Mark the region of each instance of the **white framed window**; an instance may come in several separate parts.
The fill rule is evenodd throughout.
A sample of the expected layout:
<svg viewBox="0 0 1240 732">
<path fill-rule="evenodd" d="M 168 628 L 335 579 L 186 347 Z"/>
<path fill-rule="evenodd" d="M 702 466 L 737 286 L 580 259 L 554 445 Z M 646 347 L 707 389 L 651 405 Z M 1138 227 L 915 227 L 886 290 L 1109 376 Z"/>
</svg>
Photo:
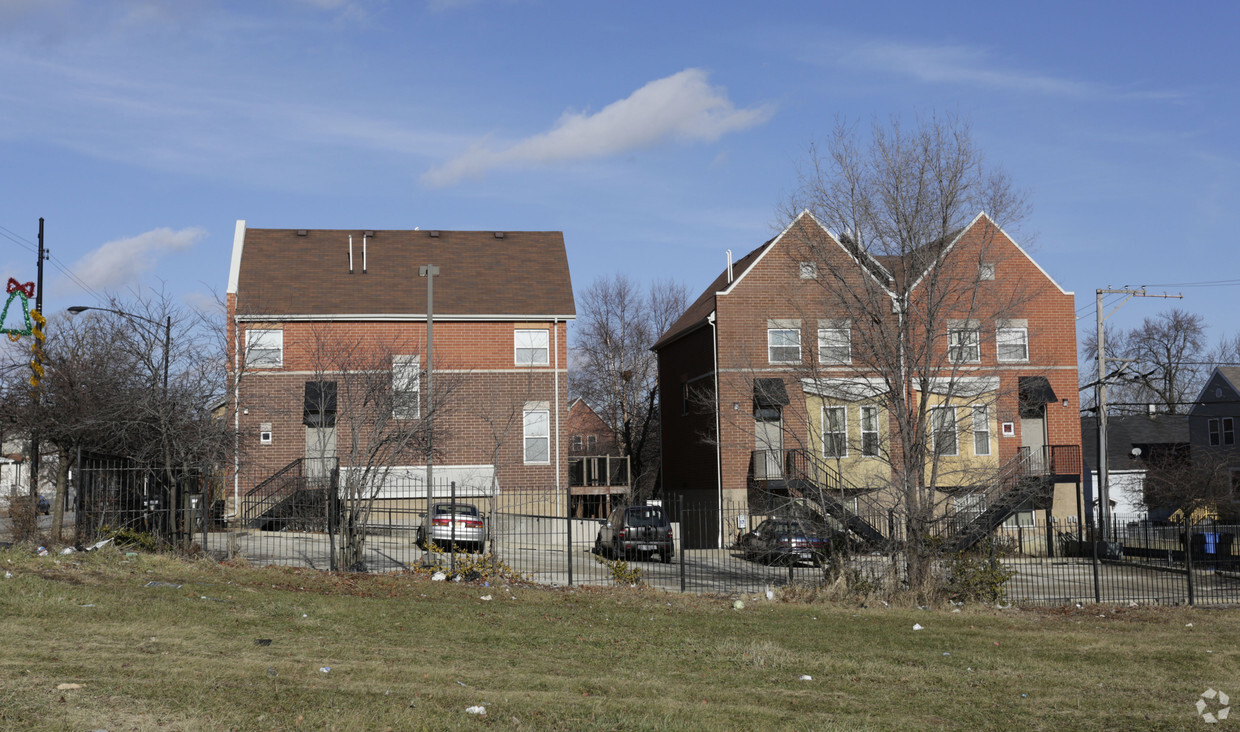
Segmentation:
<svg viewBox="0 0 1240 732">
<path fill-rule="evenodd" d="M 1029 360 L 1028 341 L 1028 329 L 1023 327 L 1001 327 L 996 330 L 997 360 L 1001 362 L 1023 362 Z"/>
<path fill-rule="evenodd" d="M 583 449 L 583 440 L 582 435 L 572 435 L 572 450 L 579 452 Z"/>
<path fill-rule="evenodd" d="M 1031 502 L 1025 502 L 1016 508 L 1013 512 L 1004 522 L 1003 526 L 1006 528 L 1030 528 L 1036 525 L 1034 508 Z"/>
<path fill-rule="evenodd" d="M 1217 418 L 1208 420 L 1209 438 L 1209 445 L 1213 446 L 1228 445 L 1233 445 L 1235 442 L 1234 427 L 1234 422 L 1233 418 L 1228 417 L 1226 418 Z"/>
<path fill-rule="evenodd" d="M 267 330 L 246 330 L 246 342 L 245 363 L 246 367 L 255 368 L 281 368 L 283 351 L 283 330 Z"/>
<path fill-rule="evenodd" d="M 846 408 L 841 406 L 823 406 L 822 413 L 823 456 L 830 458 L 842 458 L 848 456 L 847 421 Z"/>
<path fill-rule="evenodd" d="M 799 262 L 799 271 L 800 279 L 811 280 L 816 279 L 818 274 L 817 263 L 810 261 Z"/>
<path fill-rule="evenodd" d="M 515 364 L 519 366 L 549 365 L 549 329 L 515 329 L 514 337 Z"/>
<path fill-rule="evenodd" d="M 392 378 L 393 406 L 393 416 L 397 419 L 418 419 L 420 415 L 420 356 L 397 355 L 393 357 Z"/>
<path fill-rule="evenodd" d="M 956 411 L 955 407 L 933 407 L 930 412 L 934 454 L 941 456 L 954 456 L 958 454 Z"/>
<path fill-rule="evenodd" d="M 261 423 L 259 430 L 259 440 L 261 445 L 269 445 L 273 443 L 273 432 L 271 423 Z"/>
<path fill-rule="evenodd" d="M 878 407 L 872 406 L 864 406 L 860 408 L 861 428 L 861 451 L 863 456 L 877 456 L 879 452 L 879 444 Z"/>
<path fill-rule="evenodd" d="M 984 281 L 993 281 L 995 278 L 996 269 L 994 263 L 979 263 L 979 280 Z"/>
<path fill-rule="evenodd" d="M 549 449 L 550 439 L 549 409 L 545 403 L 527 403 L 524 412 L 524 464 L 550 464 L 550 453 Z"/>
<path fill-rule="evenodd" d="M 985 512 L 987 506 L 984 494 L 976 493 L 970 493 L 954 496 L 952 500 L 955 513 L 965 521 L 970 521 Z"/>
<path fill-rule="evenodd" d="M 847 327 L 820 327 L 818 331 L 818 341 L 819 361 L 824 364 L 851 364 L 851 329 Z"/>
<path fill-rule="evenodd" d="M 768 328 L 768 348 L 769 362 L 773 364 L 788 363 L 801 363 L 801 334 L 799 328 L 786 328 Z"/>
<path fill-rule="evenodd" d="M 971 363 L 980 361 L 980 330 L 974 327 L 950 327 L 948 333 L 948 356 L 950 361 L 954 363 Z"/>
<path fill-rule="evenodd" d="M 991 451 L 988 409 L 985 405 L 972 407 L 973 421 L 974 451 L 975 456 L 989 456 Z"/>
</svg>

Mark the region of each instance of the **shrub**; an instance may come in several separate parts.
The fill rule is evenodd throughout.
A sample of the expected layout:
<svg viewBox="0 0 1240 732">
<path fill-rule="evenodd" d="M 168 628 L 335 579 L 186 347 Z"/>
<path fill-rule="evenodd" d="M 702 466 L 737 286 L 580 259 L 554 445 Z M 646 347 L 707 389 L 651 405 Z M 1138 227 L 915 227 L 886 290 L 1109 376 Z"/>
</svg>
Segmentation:
<svg viewBox="0 0 1240 732">
<path fill-rule="evenodd" d="M 627 585 L 636 585 L 642 583 L 642 568 L 630 565 L 626 560 L 620 558 L 612 559 L 606 559 L 598 555 L 594 555 L 595 561 L 605 566 L 611 574 L 613 580 L 616 584 Z"/>
<path fill-rule="evenodd" d="M 1015 573 L 996 560 L 973 555 L 958 554 L 953 559 L 949 569 L 947 585 L 946 589 L 950 597 L 959 601 L 970 600 L 989 602 L 1000 602 L 1006 598 L 1006 583 Z"/>
</svg>

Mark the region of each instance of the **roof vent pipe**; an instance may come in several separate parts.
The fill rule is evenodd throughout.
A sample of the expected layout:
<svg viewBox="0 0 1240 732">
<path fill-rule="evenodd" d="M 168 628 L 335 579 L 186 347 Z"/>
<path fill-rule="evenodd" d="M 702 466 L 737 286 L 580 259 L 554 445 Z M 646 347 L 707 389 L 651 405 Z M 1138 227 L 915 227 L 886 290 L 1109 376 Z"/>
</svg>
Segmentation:
<svg viewBox="0 0 1240 732">
<path fill-rule="evenodd" d="M 732 250 L 727 248 L 726 252 L 727 264 L 727 283 L 732 283 L 734 278 Z"/>
<path fill-rule="evenodd" d="M 348 250 L 349 262 L 349 273 L 352 274 L 354 273 L 353 260 L 353 238 L 351 234 L 349 237 L 349 246 Z"/>
<path fill-rule="evenodd" d="M 363 237 L 363 266 L 362 268 L 363 274 L 367 273 L 367 237 L 365 234 Z M 368 232 L 369 235 L 373 235 L 373 232 Z"/>
</svg>

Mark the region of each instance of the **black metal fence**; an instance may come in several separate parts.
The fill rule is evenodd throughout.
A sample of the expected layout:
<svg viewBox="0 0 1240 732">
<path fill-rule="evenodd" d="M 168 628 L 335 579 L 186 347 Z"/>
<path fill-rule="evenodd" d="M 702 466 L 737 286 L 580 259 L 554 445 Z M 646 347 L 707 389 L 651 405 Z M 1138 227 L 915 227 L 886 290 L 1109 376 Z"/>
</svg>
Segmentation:
<svg viewBox="0 0 1240 732">
<path fill-rule="evenodd" d="M 664 506 L 672 522 L 674 546 L 669 562 L 655 552 L 616 557 L 596 546 L 602 520 L 563 517 L 565 496 L 512 493 L 493 495 L 449 482 L 436 485 L 430 499 L 415 485 L 387 485 L 378 498 L 350 500 L 335 471 L 289 471 L 275 501 L 256 494 L 223 511 L 223 484 L 183 470 L 170 486 L 164 473 L 102 458 L 87 458 L 78 467 L 75 478 L 79 538 L 87 542 L 119 529 L 150 533 L 173 545 L 198 547 L 216 557 L 321 569 L 388 572 L 438 566 L 448 574 L 479 561 L 500 562 L 532 581 L 550 585 L 641 583 L 670 591 L 702 593 L 759 593 L 778 586 L 835 582 L 844 568 L 849 578 L 876 586 L 903 581 L 906 559 L 898 541 L 883 548 L 852 551 L 833 564 L 830 552 L 768 550 L 752 545 L 752 534 L 768 517 L 740 504 L 717 507 Z M 1053 605 L 1080 603 L 1240 604 L 1240 558 L 1234 541 L 1240 527 L 1205 521 L 1193 525 L 1152 523 L 1140 517 L 1121 517 L 1105 528 L 1039 523 L 1040 512 L 1015 515 L 962 557 L 994 563 L 1012 573 L 1005 586 L 1008 602 Z M 481 554 L 441 540 L 436 548 L 418 540 L 425 529 L 428 504 L 435 501 L 475 506 L 485 528 Z M 935 559 L 933 569 L 944 583 L 963 565 L 954 556 Z M 899 524 L 897 516 L 875 515 L 873 522 Z"/>
</svg>

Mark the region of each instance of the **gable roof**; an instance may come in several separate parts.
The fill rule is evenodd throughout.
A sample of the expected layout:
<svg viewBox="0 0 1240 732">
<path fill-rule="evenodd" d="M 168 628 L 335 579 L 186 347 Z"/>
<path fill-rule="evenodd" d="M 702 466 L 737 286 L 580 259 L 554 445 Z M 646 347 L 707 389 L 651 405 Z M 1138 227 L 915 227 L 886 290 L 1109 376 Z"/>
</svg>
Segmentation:
<svg viewBox="0 0 1240 732">
<path fill-rule="evenodd" d="M 1231 402 L 1240 397 L 1240 367 L 1234 366 L 1216 366 L 1207 379 L 1196 399 L 1190 413 L 1195 413 L 1206 404 L 1216 404 L 1221 401 Z M 1220 400 L 1211 396 L 1209 392 L 1217 377 L 1222 379 L 1233 392 L 1231 397 Z"/>
<path fill-rule="evenodd" d="M 1131 451 L 1134 446 L 1159 444 L 1164 445 L 1185 445 L 1189 443 L 1189 432 L 1188 415 L 1159 413 L 1152 415 L 1136 415 L 1110 416 L 1107 421 L 1107 454 L 1109 471 L 1144 469 L 1146 465 L 1132 456 Z M 1081 417 L 1082 449 L 1085 464 L 1093 468 L 1098 466 L 1097 416 Z"/>
<path fill-rule="evenodd" d="M 424 318 L 427 307 L 426 280 L 418 275 L 419 267 L 432 264 L 440 268 L 433 284 L 433 307 L 436 317 L 469 316 L 489 317 L 574 318 L 575 308 L 563 235 L 559 232 L 523 232 L 399 230 L 328 230 L 248 229 L 238 221 L 228 291 L 237 295 L 237 316 L 296 316 L 304 319 L 350 316 L 366 319 Z M 350 270 L 350 236 L 352 240 L 352 274 Z"/>
</svg>

